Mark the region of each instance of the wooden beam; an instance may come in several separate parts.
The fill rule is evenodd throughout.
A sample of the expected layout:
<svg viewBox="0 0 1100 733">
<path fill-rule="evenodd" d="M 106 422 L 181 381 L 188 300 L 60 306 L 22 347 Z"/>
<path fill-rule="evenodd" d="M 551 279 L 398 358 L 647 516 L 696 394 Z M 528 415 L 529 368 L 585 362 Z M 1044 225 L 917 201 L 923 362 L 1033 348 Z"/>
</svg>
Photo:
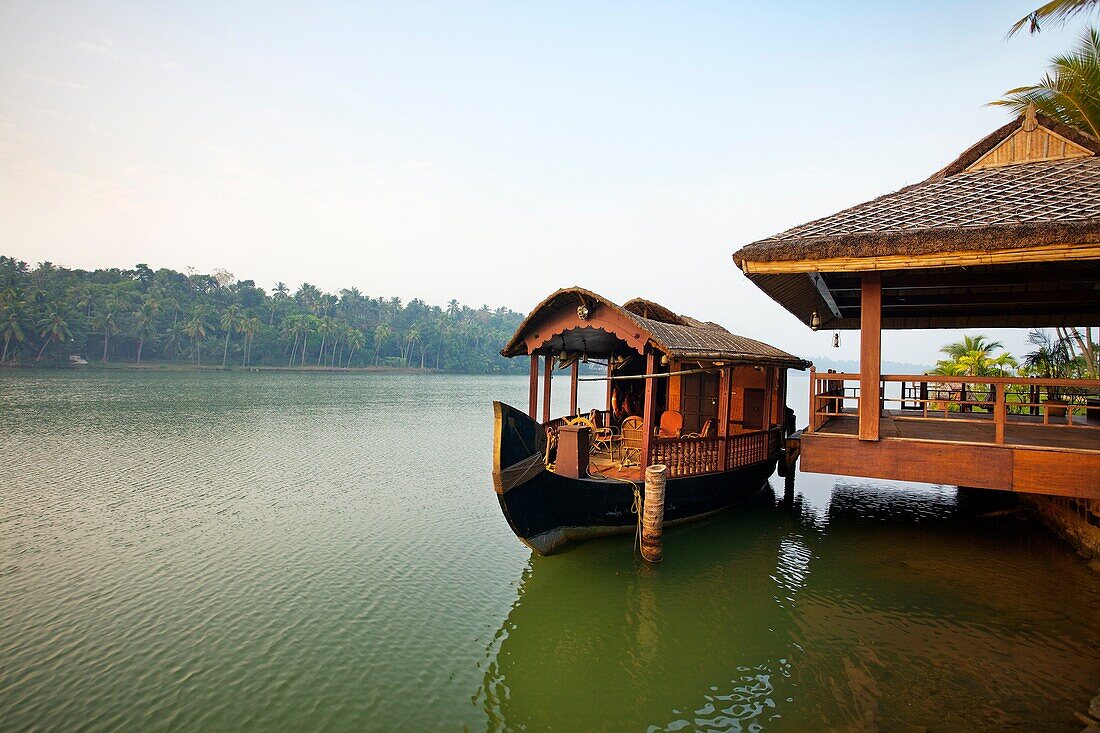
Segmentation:
<svg viewBox="0 0 1100 733">
<path fill-rule="evenodd" d="M 864 272 L 862 279 L 860 370 L 859 429 L 859 440 L 877 441 L 879 437 L 881 360 L 881 275 L 877 272 Z"/>
<path fill-rule="evenodd" d="M 530 358 L 529 393 L 529 417 L 533 420 L 537 420 L 538 396 L 538 360 L 539 358 L 537 354 L 532 354 Z"/>
<path fill-rule="evenodd" d="M 1020 263 L 1077 261 L 1100 259 L 1100 244 L 1065 244 L 995 250 L 971 250 L 933 253 L 920 255 L 893 255 L 874 257 L 846 257 L 773 261 L 742 261 L 742 270 L 747 274 L 772 274 L 828 272 L 862 272 L 882 270 L 902 270 L 947 267 L 960 267 Z"/>
<path fill-rule="evenodd" d="M 655 413 L 656 407 L 654 403 L 655 389 L 654 391 L 655 382 L 654 378 L 647 378 L 645 384 L 643 419 L 642 454 L 639 462 L 644 470 L 649 464 L 649 459 L 653 435 L 653 428 L 655 424 Z M 647 354 L 646 369 L 646 374 L 654 374 L 657 365 L 656 354 L 653 349 L 649 349 Z"/>
<path fill-rule="evenodd" d="M 608 413 L 608 422 L 605 427 L 611 426 L 613 417 L 612 412 L 612 402 L 613 384 L 612 380 L 613 372 L 612 358 L 609 357 L 607 367 L 607 378 L 608 378 L 606 390 L 606 409 Z"/>
<path fill-rule="evenodd" d="M 549 354 L 543 356 L 544 362 L 542 422 L 548 423 L 550 419 L 551 386 L 552 380 L 554 356 Z"/>
<path fill-rule="evenodd" d="M 812 272 L 809 275 L 816 288 L 830 310 L 834 318 L 842 318 L 841 314 L 837 304 L 833 297 L 829 287 L 820 273 Z"/>
<path fill-rule="evenodd" d="M 1082 263 L 1047 263 L 1042 267 L 1030 266 L 1016 269 L 978 270 L 972 269 L 918 270 L 896 271 L 884 274 L 883 281 L 884 296 L 892 295 L 895 290 L 954 289 L 1014 288 L 1018 286 L 1030 286 L 1031 290 L 1049 286 L 1067 287 L 1083 285 L 1091 287 L 1096 281 L 1100 262 Z M 851 293 L 857 298 L 861 287 L 858 273 L 830 273 L 828 284 L 829 289 L 837 298 Z M 1059 267 L 1048 267 L 1053 264 Z"/>
<path fill-rule="evenodd" d="M 578 397 L 578 382 L 579 366 L 578 362 L 574 361 L 571 366 L 570 383 L 570 415 L 577 415 Z"/>
</svg>

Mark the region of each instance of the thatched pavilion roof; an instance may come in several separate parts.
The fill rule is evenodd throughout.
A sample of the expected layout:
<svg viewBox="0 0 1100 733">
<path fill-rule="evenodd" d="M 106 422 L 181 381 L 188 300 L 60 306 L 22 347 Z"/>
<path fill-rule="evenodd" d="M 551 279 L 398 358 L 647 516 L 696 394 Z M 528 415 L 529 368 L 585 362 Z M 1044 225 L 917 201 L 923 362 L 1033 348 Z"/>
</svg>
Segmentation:
<svg viewBox="0 0 1100 733">
<path fill-rule="evenodd" d="M 1059 325 L 1066 322 L 1081 324 L 1100 315 L 1100 299 L 1088 293 L 1088 282 L 1068 282 L 1088 272 L 1094 283 L 1100 273 L 1100 140 L 1030 111 L 971 146 L 948 166 L 921 182 L 744 246 L 732 255 L 736 263 L 758 286 L 808 324 L 816 311 L 824 328 L 858 327 L 858 305 L 850 303 L 852 273 L 874 270 L 885 272 L 925 270 L 925 277 L 908 276 L 926 289 L 936 283 L 929 270 L 969 267 L 969 288 L 950 290 L 959 280 L 945 273 L 939 301 L 920 301 L 911 296 L 929 296 L 936 291 L 911 289 L 884 303 L 884 326 L 894 328 Z M 1015 285 L 1035 284 L 1011 296 L 1011 288 L 1001 287 L 1005 308 L 993 297 L 998 281 L 991 271 L 1010 272 Z M 1021 299 L 1038 307 L 1031 313 L 1021 308 Z M 951 292 L 968 297 L 951 302 Z"/>
<path fill-rule="evenodd" d="M 800 369 L 808 368 L 809 362 L 765 343 L 731 333 L 720 325 L 676 314 L 670 309 L 648 300 L 634 299 L 621 306 L 587 289 L 572 286 L 556 291 L 534 307 L 501 352 L 506 357 L 554 351 L 561 348 L 579 352 L 582 334 L 589 354 L 608 353 L 613 349 L 622 352 L 626 347 L 615 333 L 603 330 L 616 322 L 626 325 L 640 343 L 648 343 L 671 358 L 681 360 L 725 361 L 731 363 L 765 364 Z M 528 343 L 534 333 L 548 345 L 529 352 Z M 574 312 L 581 304 L 589 310 L 588 320 L 582 320 Z M 546 323 L 562 317 L 566 318 L 547 333 Z"/>
</svg>

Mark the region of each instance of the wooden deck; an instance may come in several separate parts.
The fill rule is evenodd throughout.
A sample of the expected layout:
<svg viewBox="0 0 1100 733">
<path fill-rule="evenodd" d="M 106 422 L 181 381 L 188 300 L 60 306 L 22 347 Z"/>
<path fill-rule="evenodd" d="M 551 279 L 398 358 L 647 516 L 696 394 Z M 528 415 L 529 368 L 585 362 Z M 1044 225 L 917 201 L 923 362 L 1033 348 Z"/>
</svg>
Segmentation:
<svg viewBox="0 0 1100 733">
<path fill-rule="evenodd" d="M 994 422 L 980 413 L 938 420 L 909 417 L 892 410 L 880 415 L 880 440 L 858 440 L 858 417 L 848 414 L 828 416 L 815 432 L 804 433 L 801 438 L 801 469 L 808 472 L 941 484 L 1085 498 L 1100 499 L 1100 429 L 1078 425 L 1043 425 L 1041 420 L 1026 416 L 1012 416 L 1005 426 L 1004 444 L 996 444 Z"/>
</svg>

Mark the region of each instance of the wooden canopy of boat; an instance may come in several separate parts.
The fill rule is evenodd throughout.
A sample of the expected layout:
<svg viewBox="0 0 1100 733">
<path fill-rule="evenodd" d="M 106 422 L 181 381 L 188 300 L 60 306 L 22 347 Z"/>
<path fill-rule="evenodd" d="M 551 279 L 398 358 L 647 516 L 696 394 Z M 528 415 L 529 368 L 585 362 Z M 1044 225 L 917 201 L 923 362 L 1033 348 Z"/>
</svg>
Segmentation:
<svg viewBox="0 0 1100 733">
<path fill-rule="evenodd" d="M 988 135 L 927 180 L 745 246 L 733 254 L 734 261 L 752 282 L 806 324 L 829 329 L 861 328 L 861 273 L 880 272 L 882 328 L 947 328 L 1100 325 L 1100 139 L 1030 111 Z"/>
<path fill-rule="evenodd" d="M 501 352 L 505 356 L 574 354 L 605 357 L 635 353 L 643 356 L 649 346 L 673 361 L 715 361 L 805 369 L 809 362 L 765 343 L 731 333 L 720 325 L 677 314 L 661 305 L 638 297 L 621 306 L 587 289 L 571 287 L 557 290 L 533 309 Z"/>
</svg>

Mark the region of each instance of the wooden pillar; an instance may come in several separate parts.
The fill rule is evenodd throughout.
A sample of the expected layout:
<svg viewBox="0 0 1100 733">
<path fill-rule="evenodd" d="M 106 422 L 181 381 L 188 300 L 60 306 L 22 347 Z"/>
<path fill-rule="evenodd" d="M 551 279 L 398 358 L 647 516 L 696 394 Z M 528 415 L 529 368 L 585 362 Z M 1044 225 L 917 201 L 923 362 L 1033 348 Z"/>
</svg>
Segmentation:
<svg viewBox="0 0 1100 733">
<path fill-rule="evenodd" d="M 774 390 L 775 369 L 771 367 L 762 367 L 765 371 L 765 404 L 763 424 L 766 431 L 771 428 L 774 419 L 772 405 Z"/>
<path fill-rule="evenodd" d="M 529 393 L 529 417 L 533 420 L 537 420 L 538 396 L 538 355 L 533 353 L 530 358 Z"/>
<path fill-rule="evenodd" d="M 1005 438 L 1005 427 L 1007 415 L 1006 393 L 1006 385 L 998 382 L 995 386 L 994 400 L 995 443 L 1003 446 Z"/>
<path fill-rule="evenodd" d="M 787 395 L 787 380 L 788 374 L 786 368 L 777 368 L 779 383 L 779 388 L 778 405 L 780 414 L 779 421 L 780 426 L 785 425 L 787 414 L 786 416 L 787 407 L 786 403 Z"/>
<path fill-rule="evenodd" d="M 654 377 L 650 377 L 645 380 L 645 389 L 643 417 L 642 455 L 639 461 L 643 469 L 649 465 L 649 459 L 653 436 L 653 430 L 655 422 L 654 386 Z M 656 369 L 657 361 L 655 352 L 651 349 L 647 354 L 646 363 L 646 374 L 654 374 Z"/>
<path fill-rule="evenodd" d="M 645 469 L 644 491 L 641 524 L 641 554 L 647 562 L 660 562 L 663 556 L 662 541 L 667 466 L 652 466 Z"/>
<path fill-rule="evenodd" d="M 812 364 L 809 370 L 809 405 L 808 422 L 805 430 L 806 434 L 813 433 L 816 428 L 816 401 L 815 397 L 816 383 L 816 369 Z"/>
<path fill-rule="evenodd" d="M 578 389 L 579 367 L 579 363 L 575 360 L 571 367 L 571 372 L 570 377 L 571 381 L 570 386 L 570 415 L 578 415 Z"/>
<path fill-rule="evenodd" d="M 860 364 L 859 439 L 869 441 L 879 441 L 879 433 L 881 390 L 881 275 L 878 271 L 863 272 L 861 290 L 861 339 Z"/>
<path fill-rule="evenodd" d="M 612 379 L 613 373 L 613 356 L 608 356 L 606 394 L 606 409 L 608 413 L 608 421 L 605 427 L 612 425 L 613 418 L 612 411 L 612 401 L 613 383 Z"/>
<path fill-rule="evenodd" d="M 732 367 L 724 367 L 720 374 L 717 435 L 720 439 L 719 444 L 720 451 L 718 468 L 722 471 L 726 470 L 728 457 L 727 444 L 730 399 L 732 378 Z"/>
<path fill-rule="evenodd" d="M 549 422 L 550 418 L 551 388 L 554 358 L 553 354 L 546 354 L 544 358 L 543 393 L 542 421 L 544 424 Z"/>
</svg>

